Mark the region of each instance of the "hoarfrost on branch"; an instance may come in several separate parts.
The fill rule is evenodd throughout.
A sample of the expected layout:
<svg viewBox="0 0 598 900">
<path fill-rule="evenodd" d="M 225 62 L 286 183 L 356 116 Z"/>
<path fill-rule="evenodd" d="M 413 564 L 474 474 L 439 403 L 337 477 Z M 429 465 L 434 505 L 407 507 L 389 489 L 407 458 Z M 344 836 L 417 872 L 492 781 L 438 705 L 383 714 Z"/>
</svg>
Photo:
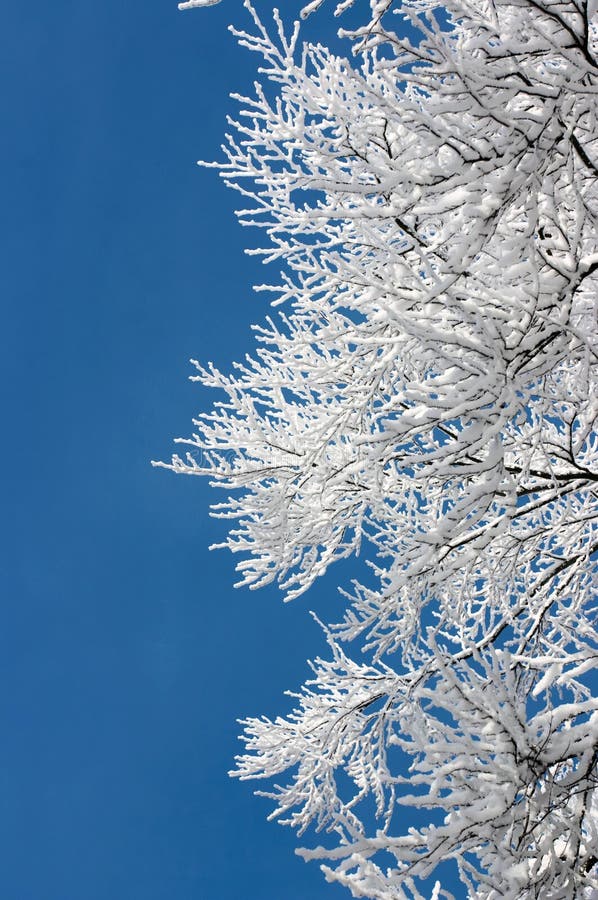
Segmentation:
<svg viewBox="0 0 598 900">
<path fill-rule="evenodd" d="M 264 229 L 263 248 L 253 251 L 283 270 L 278 284 L 258 288 L 273 292 L 278 311 L 256 330 L 257 350 L 228 374 L 197 364 L 196 379 L 226 395 L 198 419 L 185 456 L 172 458 L 173 471 L 206 476 L 232 494 L 214 512 L 234 522 L 225 546 L 239 555 L 240 584 L 255 588 L 276 580 L 289 599 L 301 594 L 336 561 L 362 552 L 370 574 L 346 588 L 343 620 L 326 628 L 331 658 L 318 659 L 290 717 L 248 719 L 235 774 L 242 778 L 277 778 L 274 816 L 310 835 L 310 825 L 322 830 L 322 846 L 300 851 L 356 896 L 381 900 L 452 896 L 433 873 L 442 862 L 455 860 L 467 896 L 482 898 L 598 897 L 598 702 L 591 692 L 596 683 L 597 533 L 598 11 L 588 0 L 371 0 L 369 18 L 351 33 L 352 61 L 299 40 L 299 26 L 286 30 L 277 12 L 271 34 L 251 7 L 252 24 L 237 40 L 262 58 L 253 95 L 241 98 L 218 171 L 242 198 L 241 223 Z M 427 813 L 429 825 L 405 827 L 409 805 Z"/>
</svg>

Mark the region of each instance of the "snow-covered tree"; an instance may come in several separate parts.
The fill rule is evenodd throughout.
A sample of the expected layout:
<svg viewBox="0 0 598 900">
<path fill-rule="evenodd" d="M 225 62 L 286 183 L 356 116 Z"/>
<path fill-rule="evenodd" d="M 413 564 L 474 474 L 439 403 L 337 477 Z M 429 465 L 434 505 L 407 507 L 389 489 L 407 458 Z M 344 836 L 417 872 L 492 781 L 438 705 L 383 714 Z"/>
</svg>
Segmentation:
<svg viewBox="0 0 598 900">
<path fill-rule="evenodd" d="M 585 0 L 371 0 L 364 25 L 345 35 L 354 52 L 350 62 L 320 45 L 301 44 L 299 25 L 266 27 L 251 7 L 252 27 L 236 33 L 241 44 L 260 55 L 261 80 L 232 123 L 219 173 L 242 197 L 241 223 L 264 229 L 264 248 L 253 251 L 282 270 L 278 283 L 258 287 L 273 294 L 278 311 L 256 328 L 257 350 L 228 374 L 197 364 L 197 380 L 224 393 L 168 467 L 183 474 L 206 475 L 231 494 L 214 512 L 235 522 L 225 546 L 241 557 L 239 584 L 255 588 L 276 580 L 289 599 L 302 593 L 336 561 L 361 552 L 369 573 L 344 588 L 345 618 L 325 627 L 331 656 L 316 660 L 291 716 L 245 721 L 246 750 L 234 773 L 243 778 L 276 778 L 274 816 L 310 835 L 310 825 L 322 830 L 322 846 L 300 852 L 358 897 L 380 900 L 453 896 L 437 879 L 436 867 L 453 859 L 469 898 L 566 898 L 598 896 L 597 686 L 598 350 L 598 4 Z M 409 806 L 418 808 L 418 827 L 409 824 Z"/>
</svg>

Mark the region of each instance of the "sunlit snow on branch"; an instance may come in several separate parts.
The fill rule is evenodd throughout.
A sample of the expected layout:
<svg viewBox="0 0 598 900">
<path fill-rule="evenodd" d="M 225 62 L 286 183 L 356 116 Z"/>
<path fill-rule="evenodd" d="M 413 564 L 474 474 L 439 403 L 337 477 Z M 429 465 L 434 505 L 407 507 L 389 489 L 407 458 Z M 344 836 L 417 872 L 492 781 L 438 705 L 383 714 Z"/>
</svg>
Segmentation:
<svg viewBox="0 0 598 900">
<path fill-rule="evenodd" d="M 196 418 L 196 431 L 166 468 L 208 478 L 228 493 L 213 513 L 234 523 L 224 545 L 239 556 L 239 584 L 253 588 L 277 581 L 288 600 L 305 592 L 335 562 L 360 553 L 370 564 L 370 576 L 343 587 L 346 607 L 341 621 L 326 628 L 331 658 L 313 663 L 313 678 L 295 696 L 295 712 L 283 719 L 249 718 L 235 773 L 243 778 L 276 778 L 274 815 L 307 837 L 319 828 L 322 846 L 301 852 L 357 897 L 391 900 L 452 896 L 437 879 L 437 867 L 453 859 L 468 898 L 585 898 L 598 896 L 597 765 L 598 447 L 598 14 L 586 0 L 370 0 L 364 25 L 352 30 L 353 61 L 300 41 L 299 26 L 286 29 L 278 12 L 270 30 L 250 6 L 251 26 L 234 32 L 243 46 L 258 54 L 262 82 L 240 104 L 216 168 L 240 197 L 240 222 L 263 232 L 262 246 L 251 251 L 282 270 L 277 282 L 260 286 L 280 309 L 254 330 L 258 348 L 228 374 L 197 362 L 195 380 L 218 391 L 214 408 Z M 410 828 L 406 807 L 428 812 L 428 824 Z"/>
<path fill-rule="evenodd" d="M 186 0 L 186 2 L 182 2 L 178 4 L 178 9 L 181 10 L 196 8 L 206 7 L 216 5 L 222 1 L 220 0 Z"/>
</svg>

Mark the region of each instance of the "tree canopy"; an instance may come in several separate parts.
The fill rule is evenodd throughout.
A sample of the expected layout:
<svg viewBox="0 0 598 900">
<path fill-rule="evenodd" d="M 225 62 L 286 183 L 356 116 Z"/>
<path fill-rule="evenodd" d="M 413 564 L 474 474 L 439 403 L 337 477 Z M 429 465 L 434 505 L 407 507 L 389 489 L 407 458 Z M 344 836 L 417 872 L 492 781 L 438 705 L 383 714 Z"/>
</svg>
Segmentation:
<svg viewBox="0 0 598 900">
<path fill-rule="evenodd" d="M 597 701 L 597 567 L 598 8 L 585 0 L 371 0 L 362 25 L 344 34 L 353 49 L 349 60 L 318 44 L 302 43 L 300 25 L 264 24 L 248 2 L 252 26 L 235 32 L 240 43 L 260 56 L 260 77 L 251 96 L 241 96 L 221 162 L 212 164 L 242 198 L 241 224 L 263 229 L 263 247 L 251 250 L 282 271 L 276 283 L 260 285 L 278 309 L 255 329 L 257 349 L 228 373 L 197 363 L 196 380 L 221 392 L 167 468 L 179 473 L 208 476 L 229 495 L 213 512 L 234 522 L 225 545 L 239 556 L 240 584 L 255 588 L 277 580 L 287 599 L 299 596 L 336 561 L 361 553 L 370 574 L 341 587 L 346 602 L 343 620 L 325 626 L 330 658 L 318 659 L 290 717 L 245 721 L 246 749 L 234 773 L 243 778 L 277 778 L 274 816 L 308 834 L 311 825 L 323 831 L 322 846 L 300 851 L 358 897 L 391 900 L 453 896 L 434 875 L 439 864 L 453 859 L 470 898 L 570 898 L 595 896 L 598 889 Z M 410 824 L 408 806 L 418 810 L 426 825 Z M 316 0 L 302 10 L 307 16 L 323 4 Z"/>
</svg>

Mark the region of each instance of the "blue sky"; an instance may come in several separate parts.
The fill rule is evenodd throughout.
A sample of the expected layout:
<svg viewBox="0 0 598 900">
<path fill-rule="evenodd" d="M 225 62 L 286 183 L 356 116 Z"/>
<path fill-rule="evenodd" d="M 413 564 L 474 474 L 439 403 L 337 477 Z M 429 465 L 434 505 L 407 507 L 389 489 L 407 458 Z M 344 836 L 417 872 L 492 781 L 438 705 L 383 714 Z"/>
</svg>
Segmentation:
<svg viewBox="0 0 598 900">
<path fill-rule="evenodd" d="M 266 303 L 249 289 L 264 273 L 242 250 L 250 240 L 233 219 L 235 198 L 212 172 L 198 169 L 195 159 L 217 157 L 231 90 L 244 90 L 253 78 L 255 59 L 236 47 L 225 26 L 244 19 L 240 0 L 229 0 L 209 10 L 179 13 L 169 0 L 90 3 L 36 1 L 3 5 L 1 69 L 4 137 L 0 151 L 5 215 L 3 270 L 6 282 L 2 385 L 4 389 L 4 587 L 0 615 L 0 718 L 0 896 L 5 900 L 337 900 L 346 892 L 325 883 L 317 867 L 294 857 L 295 834 L 265 820 L 269 802 L 251 797 L 252 786 L 228 779 L 241 716 L 284 711 L 283 689 L 298 687 L 307 675 L 306 658 L 324 650 L 322 634 L 306 612 L 336 605 L 335 577 L 289 606 L 274 591 L 235 592 L 232 557 L 206 551 L 225 529 L 207 516 L 211 495 L 207 484 L 150 468 L 149 460 L 170 456 L 172 437 L 189 432 L 192 415 L 210 400 L 188 381 L 190 356 L 225 365 L 251 348 L 249 323 L 264 318 Z"/>
<path fill-rule="evenodd" d="M 230 91 L 249 86 L 256 60 L 236 47 L 225 27 L 229 20 L 243 21 L 242 3 L 230 0 L 210 10 L 179 13 L 171 0 L 96 3 L 35 1 L 3 5 L 1 68 L 4 137 L 0 151 L 5 217 L 3 238 L 5 290 L 3 366 L 4 580 L 0 613 L 0 832 L 0 896 L 5 900 L 334 900 L 346 892 L 325 883 L 317 867 L 294 857 L 295 834 L 265 820 L 269 802 L 251 797 L 252 786 L 230 780 L 226 774 L 239 747 L 237 717 L 283 710 L 282 690 L 298 686 L 307 674 L 305 659 L 323 650 L 322 638 L 306 611 L 324 601 L 331 588 L 323 586 L 307 600 L 284 606 L 275 591 L 233 592 L 233 559 L 206 548 L 224 529 L 208 517 L 208 484 L 150 468 L 150 459 L 170 456 L 172 437 L 189 432 L 191 416 L 209 402 L 188 380 L 190 356 L 225 364 L 250 348 L 249 322 L 261 319 L 267 309 L 248 287 L 264 275 L 241 251 L 248 239 L 233 218 L 235 199 L 212 173 L 197 168 L 195 159 L 217 157 Z"/>
</svg>

